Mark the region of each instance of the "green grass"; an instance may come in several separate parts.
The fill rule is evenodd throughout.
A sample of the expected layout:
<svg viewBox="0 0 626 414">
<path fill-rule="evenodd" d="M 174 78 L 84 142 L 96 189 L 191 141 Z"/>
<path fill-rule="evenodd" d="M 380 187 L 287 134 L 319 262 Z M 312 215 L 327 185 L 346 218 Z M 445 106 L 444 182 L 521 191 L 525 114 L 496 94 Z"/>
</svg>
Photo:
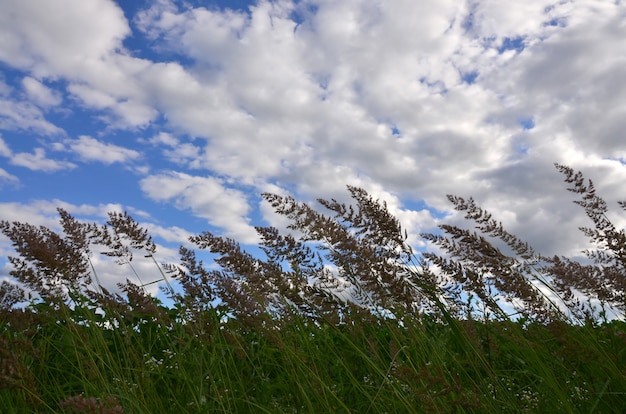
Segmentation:
<svg viewBox="0 0 626 414">
<path fill-rule="evenodd" d="M 626 395 L 626 324 L 618 322 L 596 326 L 577 326 L 560 323 L 546 325 L 515 322 L 454 321 L 455 327 L 427 319 L 398 321 L 379 319 L 355 313 L 348 324 L 318 323 L 296 316 L 263 327 L 223 318 L 217 310 L 204 311 L 187 323 L 176 322 L 176 311 L 162 307 L 153 315 L 123 315 L 112 313 L 102 319 L 85 303 L 72 309 L 42 305 L 26 311 L 5 311 L 2 317 L 2 358 L 0 362 L 0 405 L 5 413 L 50 412 L 98 412 L 153 413 L 157 412 L 222 413 L 352 412 L 356 413 L 445 412 L 616 412 L 623 408 Z M 105 328 L 105 322 L 118 324 L 115 329 Z"/>
</svg>

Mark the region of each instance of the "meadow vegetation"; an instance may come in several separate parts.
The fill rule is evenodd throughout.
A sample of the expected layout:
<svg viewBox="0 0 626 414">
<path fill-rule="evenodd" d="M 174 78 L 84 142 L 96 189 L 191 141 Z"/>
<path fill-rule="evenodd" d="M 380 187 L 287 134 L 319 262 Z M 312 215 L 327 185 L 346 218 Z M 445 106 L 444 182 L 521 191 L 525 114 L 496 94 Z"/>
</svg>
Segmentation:
<svg viewBox="0 0 626 414">
<path fill-rule="evenodd" d="M 352 204 L 321 199 L 319 209 L 290 197 L 264 193 L 265 200 L 291 224 L 284 233 L 273 227 L 257 227 L 264 257 L 247 252 L 235 241 L 205 231 L 191 238 L 192 247 L 180 247 L 180 263 L 159 265 L 156 245 L 146 230 L 127 213 L 110 213 L 106 224 L 84 223 L 59 208 L 61 232 L 26 223 L 1 221 L 0 231 L 11 240 L 16 254 L 9 258 L 15 283 L 4 281 L 0 286 L 0 406 L 5 413 L 57 412 L 62 413 L 259 413 L 548 412 L 623 412 L 626 406 L 626 326 L 622 319 L 608 317 L 626 313 L 626 234 L 609 220 L 607 204 L 596 193 L 593 183 L 567 166 L 556 165 L 593 226 L 581 229 L 597 248 L 585 252 L 587 260 L 579 261 L 565 257 L 545 257 L 510 232 L 472 199 L 449 196 L 455 209 L 464 213 L 469 228 L 443 224 L 438 233 L 421 235 L 431 249 L 416 253 L 407 242 L 408 236 L 384 204 L 362 189 L 348 186 Z M 129 278 L 115 294 L 102 287 L 92 257 L 101 253 L 129 269 Z M 138 253 L 155 262 L 153 276 L 139 275 L 132 263 Z M 156 279 L 172 304 L 167 306 L 145 290 Z M 199 257 L 201 251 L 215 261 L 207 265 Z"/>
</svg>

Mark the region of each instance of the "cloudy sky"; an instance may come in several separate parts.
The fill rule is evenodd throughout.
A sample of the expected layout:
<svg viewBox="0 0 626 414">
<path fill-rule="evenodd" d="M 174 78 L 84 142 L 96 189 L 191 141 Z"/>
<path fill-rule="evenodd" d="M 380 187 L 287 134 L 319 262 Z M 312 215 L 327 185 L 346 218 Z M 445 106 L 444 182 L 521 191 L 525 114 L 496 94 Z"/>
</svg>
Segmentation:
<svg viewBox="0 0 626 414">
<path fill-rule="evenodd" d="M 626 4 L 620 0 L 273 0 L 140 1 L 136 0 L 0 0 L 0 218 L 55 226 L 58 205 L 83 219 L 103 221 L 106 212 L 127 210 L 159 237 L 161 261 L 174 260 L 177 246 L 190 234 L 208 230 L 251 244 L 257 241 L 253 226 L 279 223 L 258 196 L 265 191 L 291 194 L 304 201 L 322 197 L 346 198 L 345 184 L 359 185 L 387 202 L 411 234 L 432 230 L 440 221 L 455 222 L 445 195 L 472 196 L 510 229 L 546 254 L 576 254 L 587 245 L 576 227 L 587 224 L 552 164 L 565 163 L 591 177 L 615 213 L 620 213 L 615 201 L 626 198 Z M 0 254 L 10 253 L 9 240 L 0 237 Z M 614 218 L 618 226 L 626 223 L 618 214 Z"/>
</svg>

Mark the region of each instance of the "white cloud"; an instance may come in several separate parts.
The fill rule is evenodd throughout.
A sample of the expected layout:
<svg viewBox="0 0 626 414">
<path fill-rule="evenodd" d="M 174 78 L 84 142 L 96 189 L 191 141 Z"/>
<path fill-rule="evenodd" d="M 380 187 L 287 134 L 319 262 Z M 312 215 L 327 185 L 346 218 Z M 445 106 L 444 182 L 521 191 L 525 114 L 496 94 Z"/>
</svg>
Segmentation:
<svg viewBox="0 0 626 414">
<path fill-rule="evenodd" d="M 11 150 L 3 139 L 3 138 L 0 137 L 0 156 L 6 157 L 10 157 L 12 155 L 12 151 Z"/>
<path fill-rule="evenodd" d="M 170 159 L 192 168 L 204 168 L 248 183 L 277 182 L 296 189 L 302 197 L 338 194 L 346 183 L 371 182 L 410 198 L 425 197 L 430 205 L 449 210 L 444 194 L 476 195 L 501 214 L 514 229 L 524 230 L 523 220 L 543 229 L 549 223 L 565 222 L 572 209 L 556 209 L 568 193 L 557 193 L 563 186 L 551 163 L 579 160 L 587 154 L 581 147 L 615 158 L 625 157 L 620 133 L 623 121 L 620 89 L 624 76 L 618 38 L 623 40 L 623 8 L 607 2 L 558 3 L 532 1 L 513 7 L 488 0 L 465 5 L 457 2 L 428 3 L 396 1 L 379 3 L 350 1 L 342 2 L 316 2 L 316 12 L 302 10 L 288 2 L 260 2 L 251 13 L 198 9 L 181 10 L 165 1 L 140 16 L 141 27 L 172 50 L 192 58 L 196 64 L 190 69 L 171 64 L 151 67 L 155 79 L 169 79 L 164 85 L 152 84 L 172 127 L 206 139 L 205 149 L 185 142 L 162 142 Z M 556 245 L 577 245 L 574 228 L 566 240 L 549 239 Z M 296 9 L 307 19 L 297 26 L 289 14 Z M 601 141 L 588 138 L 592 127 L 605 136 Z M 574 52 L 580 59 L 573 61 L 557 48 Z M 553 198 L 548 201 L 543 193 L 548 182 Z M 500 174 L 515 171 L 502 181 Z M 519 203 L 506 202 L 516 196 Z M 598 118 L 608 121 L 598 126 Z M 608 107 L 597 102 L 615 103 Z M 591 52 L 594 59 L 584 59 Z"/>
<path fill-rule="evenodd" d="M 73 95 L 81 100 L 85 104 L 90 107 L 97 109 L 107 109 L 113 107 L 116 103 L 116 99 L 112 96 L 102 91 L 83 84 L 70 84 L 68 87 L 68 91 Z"/>
<path fill-rule="evenodd" d="M 9 99 L 4 99 L 0 98 L 0 130 L 16 130 L 33 131 L 40 134 L 47 135 L 54 135 L 62 133 L 64 131 L 52 123 L 46 120 L 42 112 L 38 107 L 27 101 L 17 101 Z"/>
<path fill-rule="evenodd" d="M 0 96 L 8 96 L 12 92 L 13 88 L 5 82 L 4 76 L 0 73 Z"/>
<path fill-rule="evenodd" d="M 18 177 L 13 175 L 9 173 L 5 170 L 1 168 L 0 169 L 0 187 L 1 189 L 4 184 L 14 185 L 18 185 L 20 181 Z"/>
<path fill-rule="evenodd" d="M 575 211 L 552 162 L 570 163 L 594 177 L 599 189 L 611 189 L 609 199 L 621 189 L 614 184 L 626 178 L 622 165 L 608 159 L 626 159 L 625 128 L 626 60 L 622 44 L 626 34 L 624 3 L 605 0 L 562 1 L 534 0 L 513 4 L 493 0 L 420 2 L 405 0 L 374 2 L 363 0 L 294 2 L 288 1 L 260 1 L 247 12 L 226 11 L 163 0 L 151 3 L 147 10 L 129 18 L 151 42 L 141 58 L 122 48 L 131 28 L 116 3 L 102 0 L 91 2 L 50 1 L 40 8 L 31 0 L 11 3 L 1 18 L 0 61 L 24 71 L 31 89 L 30 102 L 0 101 L 0 128 L 36 131 L 45 135 L 61 131 L 45 119 L 37 105 L 65 95 L 48 87 L 52 98 L 44 96 L 49 79 L 66 81 L 70 103 L 78 102 L 111 128 L 155 128 L 149 141 L 182 172 L 149 176 L 141 182 L 144 192 L 153 199 L 173 203 L 246 240 L 254 240 L 246 217 L 252 210 L 242 192 L 228 189 L 225 183 L 260 189 L 274 186 L 305 199 L 345 194 L 345 184 L 358 184 L 396 198 L 395 210 L 415 229 L 433 225 L 431 215 L 407 210 L 402 201 L 425 199 L 428 205 L 449 211 L 445 194 L 473 195 L 514 230 L 553 251 L 572 251 L 582 245 L 576 229 L 564 230 Z M 122 148 L 83 137 L 65 143 L 86 160 L 94 160 L 98 150 L 109 163 L 137 160 L 136 147 Z M 41 148 L 22 154 L 22 163 L 32 166 L 45 158 Z M 545 237 L 538 232 L 553 225 L 559 227 Z M 162 170 L 157 160 L 142 170 Z M 202 177 L 185 174 L 190 169 Z"/>
<path fill-rule="evenodd" d="M 53 143 L 50 147 L 57 151 L 70 150 L 78 155 L 80 159 L 86 162 L 98 162 L 109 165 L 115 163 L 127 163 L 141 157 L 141 153 L 131 149 L 108 143 L 101 142 L 94 138 L 85 135 L 73 140 L 69 139 L 62 142 Z M 11 150 L 4 140 L 0 137 L 0 155 L 9 158 L 11 164 L 27 168 L 34 171 L 54 172 L 59 170 L 72 169 L 77 167 L 75 164 L 67 161 L 56 160 L 46 157 L 46 151 L 42 148 L 35 148 L 32 153 L 23 152 L 15 153 Z"/>
<path fill-rule="evenodd" d="M 147 100 L 147 93 L 136 88 L 134 76 L 151 64 L 147 61 L 130 57 L 123 47 L 122 42 L 131 32 L 122 10 L 112 0 L 99 0 L 87 2 L 73 0 L 56 0 L 42 4 L 36 1 L 26 0 L 5 5 L 0 21 L 0 25 L 3 29 L 0 38 L 0 59 L 9 65 L 30 72 L 37 79 L 63 79 L 69 82 L 68 92 L 91 108 L 108 110 L 108 118 L 104 117 L 112 126 L 120 128 L 146 126 L 158 113 Z"/>
<path fill-rule="evenodd" d="M 174 243 L 179 245 L 184 244 L 190 244 L 189 239 L 190 236 L 194 235 L 194 234 L 184 229 L 177 226 L 167 227 L 151 223 L 150 223 L 145 226 L 149 232 L 150 236 L 156 237 L 170 243 Z M 176 257 L 176 254 L 171 255 Z"/>
<path fill-rule="evenodd" d="M 10 163 L 13 165 L 24 167 L 34 171 L 54 172 L 59 170 L 72 169 L 76 167 L 76 165 L 70 162 L 51 159 L 46 157 L 45 149 L 39 147 L 34 149 L 33 153 L 22 152 L 13 154 L 10 159 Z"/>
<path fill-rule="evenodd" d="M 166 174 L 154 175 L 143 178 L 140 183 L 143 192 L 152 199 L 158 201 L 173 201 L 178 209 L 190 209 L 195 216 L 205 218 L 212 225 L 225 230 L 226 235 L 245 243 L 253 243 L 258 240 L 255 229 L 249 224 L 247 217 L 250 211 L 246 197 L 243 193 L 237 190 L 225 187 L 221 181 L 213 177 L 200 177 L 181 173 L 172 172 Z"/>
<path fill-rule="evenodd" d="M 3 29 L 0 51 L 0 59 L 13 66 L 24 68 L 32 68 L 34 72 L 43 77 L 54 76 L 61 74 L 78 74 L 99 59 L 121 46 L 121 40 L 131 32 L 122 11 L 114 2 L 107 0 L 97 0 L 86 2 L 78 0 L 58 0 L 43 3 L 35 0 L 25 0 L 18 2 L 4 2 L 0 25 Z"/>
<path fill-rule="evenodd" d="M 52 90 L 36 79 L 29 77 L 22 78 L 22 84 L 30 100 L 33 101 L 40 106 L 46 108 L 53 106 L 58 105 L 62 102 L 62 98 L 58 92 Z"/>
<path fill-rule="evenodd" d="M 561 2 L 557 4 L 549 0 L 530 0 L 513 6 L 509 4 L 495 0 L 483 0 L 472 4 L 472 13 L 467 22 L 470 31 L 483 38 L 496 38 L 496 44 L 501 45 L 503 39 L 507 37 L 512 38 L 529 34 L 534 34 L 543 30 L 545 24 L 559 16 L 559 12 L 568 7 L 567 2 Z"/>
<path fill-rule="evenodd" d="M 0 74 L 0 130 L 18 130 L 33 132 L 44 135 L 54 135 L 62 133 L 63 130 L 47 120 L 46 120 L 41 108 L 47 109 L 53 105 L 58 105 L 61 101 L 60 94 L 52 90 L 37 80 L 30 77 L 24 77 L 21 82 L 20 89 L 24 89 L 25 93 L 16 93 L 16 88 L 5 83 L 2 74 Z"/>
<path fill-rule="evenodd" d="M 100 162 L 106 164 L 121 163 L 125 163 L 138 158 L 142 155 L 137 151 L 112 144 L 101 142 L 94 138 L 87 136 L 81 136 L 75 140 L 67 140 L 65 144 L 83 160 L 89 162 Z"/>
<path fill-rule="evenodd" d="M 169 133 L 163 132 L 159 132 L 159 133 L 147 141 L 154 145 L 159 145 L 163 144 L 169 147 L 174 147 L 178 145 L 180 141 L 176 137 Z"/>
</svg>

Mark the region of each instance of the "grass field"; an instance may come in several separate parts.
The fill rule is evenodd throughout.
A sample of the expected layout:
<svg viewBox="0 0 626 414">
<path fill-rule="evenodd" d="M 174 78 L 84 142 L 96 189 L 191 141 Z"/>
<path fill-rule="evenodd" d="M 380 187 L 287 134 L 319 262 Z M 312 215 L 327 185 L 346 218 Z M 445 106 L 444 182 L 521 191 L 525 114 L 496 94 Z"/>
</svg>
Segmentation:
<svg viewBox="0 0 626 414">
<path fill-rule="evenodd" d="M 536 323 L 457 321 L 449 325 L 424 318 L 417 320 L 378 319 L 355 310 L 346 323 L 315 322 L 297 316 L 269 324 L 253 326 L 226 319 L 216 310 L 204 311 L 187 320 L 184 312 L 145 303 L 117 311 L 109 309 L 105 318 L 87 301 L 73 308 L 46 305 L 3 313 L 0 352 L 0 405 L 5 413 L 53 412 L 98 413 L 154 413 L 158 412 L 221 413 L 275 413 L 308 412 L 312 413 L 491 412 L 619 412 L 626 407 L 626 325 L 620 321 L 596 326 L 577 326 L 557 322 L 546 325 Z"/>
</svg>

